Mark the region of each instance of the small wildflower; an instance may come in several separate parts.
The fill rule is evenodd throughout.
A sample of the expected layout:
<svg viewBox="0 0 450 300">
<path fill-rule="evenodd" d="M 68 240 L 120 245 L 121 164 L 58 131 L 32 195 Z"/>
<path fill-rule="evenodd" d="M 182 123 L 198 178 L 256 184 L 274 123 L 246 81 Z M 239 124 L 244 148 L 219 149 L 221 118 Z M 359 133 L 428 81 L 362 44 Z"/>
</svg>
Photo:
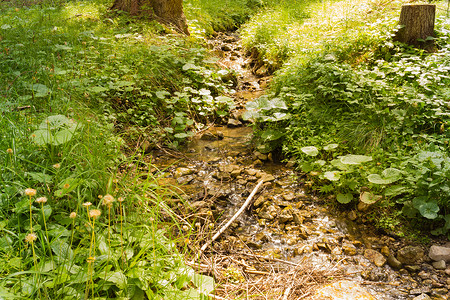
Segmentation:
<svg viewBox="0 0 450 300">
<path fill-rule="evenodd" d="M 83 206 L 87 208 L 88 207 L 92 205 L 92 203 L 90 202 L 86 202 L 82 204 Z"/>
<path fill-rule="evenodd" d="M 36 190 L 31 188 L 27 188 L 26 190 L 25 188 L 25 194 L 26 196 L 30 196 L 31 197 L 36 195 Z"/>
<path fill-rule="evenodd" d="M 37 238 L 37 235 L 35 233 L 32 233 L 28 234 L 25 238 L 25 242 L 30 243 L 34 242 Z"/>
<path fill-rule="evenodd" d="M 91 256 L 87 258 L 87 262 L 90 263 L 91 263 L 95 262 L 96 258 Z"/>
<path fill-rule="evenodd" d="M 91 218 L 96 219 L 101 215 L 101 211 L 97 209 L 94 209 L 89 211 L 89 215 Z"/>
<path fill-rule="evenodd" d="M 53 168 L 58 169 L 62 166 L 58 163 L 57 163 L 53 165 Z"/>
<path fill-rule="evenodd" d="M 13 154 L 13 150 L 10 148 L 9 148 L 5 151 L 9 154 Z"/>
<path fill-rule="evenodd" d="M 63 188 L 66 189 L 68 189 L 70 186 L 71 185 L 67 183 L 65 184 L 64 184 Z"/>
<path fill-rule="evenodd" d="M 123 202 L 124 200 L 124 198 L 122 197 L 120 197 L 116 200 L 119 202 Z"/>
<path fill-rule="evenodd" d="M 77 214 L 76 212 L 71 212 L 69 216 L 69 218 L 73 219 L 76 218 Z"/>
<path fill-rule="evenodd" d="M 116 177 L 114 180 L 113 178 L 113 183 L 117 184 L 119 181 Z"/>
<path fill-rule="evenodd" d="M 34 134 L 31 135 L 32 138 L 36 138 L 36 135 Z"/>
<path fill-rule="evenodd" d="M 108 194 L 103 197 L 103 199 L 102 204 L 106 206 L 111 206 L 114 201 L 114 197 L 111 195 Z"/>
<path fill-rule="evenodd" d="M 103 198 L 103 195 L 98 195 L 98 198 L 101 199 Z"/>
<path fill-rule="evenodd" d="M 38 203 L 46 203 L 47 202 L 47 198 L 45 197 L 40 197 L 36 199 L 35 202 Z"/>
</svg>

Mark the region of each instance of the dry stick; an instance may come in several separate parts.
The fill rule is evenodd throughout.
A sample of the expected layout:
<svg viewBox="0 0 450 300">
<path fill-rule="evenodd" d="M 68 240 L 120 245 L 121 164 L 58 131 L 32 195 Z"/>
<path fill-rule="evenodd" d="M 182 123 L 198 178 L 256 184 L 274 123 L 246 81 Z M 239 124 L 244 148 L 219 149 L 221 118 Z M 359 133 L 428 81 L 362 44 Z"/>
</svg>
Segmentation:
<svg viewBox="0 0 450 300">
<path fill-rule="evenodd" d="M 222 227 L 220 229 L 212 238 L 212 239 L 204 244 L 201 248 L 198 257 L 200 258 L 203 253 L 209 245 L 213 242 L 231 225 L 243 212 L 250 203 L 252 199 L 259 189 L 262 184 L 264 183 L 264 179 L 261 179 L 248 197 L 247 199 L 241 207 L 229 221 Z"/>
<path fill-rule="evenodd" d="M 290 286 L 284 291 L 282 300 L 287 300 L 289 295 L 292 288 L 292 286 Z"/>
</svg>

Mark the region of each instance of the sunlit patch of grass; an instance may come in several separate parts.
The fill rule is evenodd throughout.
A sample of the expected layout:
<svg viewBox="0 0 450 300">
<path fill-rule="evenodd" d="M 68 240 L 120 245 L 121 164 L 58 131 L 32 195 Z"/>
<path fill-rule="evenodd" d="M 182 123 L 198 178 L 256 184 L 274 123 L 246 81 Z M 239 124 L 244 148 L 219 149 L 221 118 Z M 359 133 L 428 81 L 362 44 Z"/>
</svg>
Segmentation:
<svg viewBox="0 0 450 300">
<path fill-rule="evenodd" d="M 327 43 L 337 38 L 344 41 L 353 39 L 363 33 L 365 26 L 377 20 L 380 16 L 389 17 L 403 1 L 390 1 L 382 4 L 378 1 L 356 0 L 345 0 L 341 1 L 302 1 L 294 5 L 283 1 L 277 4 L 273 4 L 273 8 L 261 12 L 243 27 L 242 33 L 244 46 L 258 49 L 264 60 L 278 67 L 289 58 L 321 51 Z M 297 11 L 292 12 L 292 7 L 297 7 Z"/>
</svg>

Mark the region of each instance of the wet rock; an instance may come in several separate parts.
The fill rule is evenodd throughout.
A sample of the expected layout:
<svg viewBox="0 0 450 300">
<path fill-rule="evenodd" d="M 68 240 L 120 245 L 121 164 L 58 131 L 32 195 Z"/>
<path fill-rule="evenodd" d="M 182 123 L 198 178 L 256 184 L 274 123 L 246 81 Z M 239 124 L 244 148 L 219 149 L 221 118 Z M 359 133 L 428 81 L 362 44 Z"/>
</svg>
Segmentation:
<svg viewBox="0 0 450 300">
<path fill-rule="evenodd" d="M 432 294 L 437 295 L 445 295 L 450 291 L 446 288 L 434 288 L 436 289 L 432 289 Z M 448 299 L 447 297 L 446 299 Z"/>
<path fill-rule="evenodd" d="M 190 208 L 192 211 L 196 211 L 201 209 L 209 207 L 209 203 L 205 201 L 198 201 L 190 203 Z"/>
<path fill-rule="evenodd" d="M 429 256 L 432 260 L 437 261 L 443 260 L 447 262 L 450 262 L 450 248 L 434 245 L 430 247 Z"/>
<path fill-rule="evenodd" d="M 368 260 L 374 264 L 379 267 L 381 267 L 386 263 L 386 259 L 385 258 L 382 254 L 375 250 L 371 249 L 366 249 L 364 253 L 364 255 Z"/>
<path fill-rule="evenodd" d="M 375 300 L 375 298 L 365 289 L 356 283 L 355 282 L 344 280 L 346 281 L 341 281 L 331 284 L 325 286 L 321 288 L 315 293 L 314 298 L 315 299 L 340 300 L 342 299 L 351 300 Z"/>
<path fill-rule="evenodd" d="M 383 281 L 387 281 L 388 277 L 386 273 L 382 270 L 378 268 L 370 268 L 372 269 L 367 269 L 362 271 L 361 274 L 362 277 L 367 280 L 376 282 Z"/>
<path fill-rule="evenodd" d="M 413 298 L 413 300 L 431 300 L 431 299 L 427 294 L 423 293 L 422 294 Z"/>
<path fill-rule="evenodd" d="M 298 211 L 294 211 L 293 214 L 293 221 L 298 225 L 302 225 L 304 221 L 304 219 L 300 212 Z"/>
<path fill-rule="evenodd" d="M 290 191 L 286 192 L 285 191 L 282 195 L 283 199 L 286 201 L 291 201 L 295 200 L 296 197 L 294 192 Z"/>
<path fill-rule="evenodd" d="M 190 175 L 195 173 L 195 170 L 193 169 L 181 167 L 180 167 L 176 169 L 174 175 L 175 178 L 179 178 L 183 176 Z"/>
<path fill-rule="evenodd" d="M 269 237 L 263 232 L 260 232 L 255 235 L 255 241 L 258 242 L 267 242 L 269 241 Z"/>
<path fill-rule="evenodd" d="M 412 264 L 416 264 L 422 262 L 424 258 L 424 252 L 422 248 L 417 246 L 408 246 L 401 248 L 397 253 L 397 258 L 401 263 L 410 265 Z"/>
<path fill-rule="evenodd" d="M 209 141 L 222 140 L 224 138 L 224 134 L 221 132 L 215 132 L 217 133 L 209 132 L 205 132 L 201 137 L 200 139 L 203 140 L 211 140 Z"/>
<path fill-rule="evenodd" d="M 274 205 L 267 205 L 269 206 L 265 206 L 258 212 L 258 216 L 263 219 L 272 220 L 276 218 L 280 209 L 278 206 Z"/>
<path fill-rule="evenodd" d="M 391 253 L 390 254 L 390 250 L 389 247 L 385 246 L 384 246 L 380 249 L 381 255 L 382 253 L 385 257 L 389 257 Z"/>
<path fill-rule="evenodd" d="M 254 249 L 261 249 L 262 247 L 263 246 L 257 243 L 252 241 L 248 241 L 247 243 L 246 241 L 246 244 L 249 248 Z"/>
<path fill-rule="evenodd" d="M 216 172 L 211 173 L 212 177 L 218 180 L 225 181 L 229 181 L 231 178 L 231 174 L 229 173 L 224 172 L 220 172 L 214 171 Z"/>
<path fill-rule="evenodd" d="M 286 208 L 282 210 L 278 216 L 278 219 L 279 223 L 284 223 L 289 222 L 293 220 L 293 213 L 292 215 L 293 210 L 290 208 Z"/>
<path fill-rule="evenodd" d="M 371 204 L 368 204 L 363 202 L 359 202 L 357 206 L 358 211 L 364 212 L 368 211 L 371 206 Z"/>
<path fill-rule="evenodd" d="M 421 266 L 419 265 L 406 265 L 404 268 L 410 272 L 413 273 L 417 272 L 421 270 Z"/>
<path fill-rule="evenodd" d="M 262 179 L 264 183 L 269 182 L 271 182 L 275 180 L 275 177 L 273 175 L 269 174 L 265 173 L 267 174 L 263 174 L 261 177 L 261 181 Z"/>
<path fill-rule="evenodd" d="M 232 47 L 231 46 L 227 44 L 223 44 L 221 47 L 221 50 L 224 51 L 232 51 Z"/>
<path fill-rule="evenodd" d="M 410 295 L 422 295 L 430 292 L 430 289 L 425 287 L 426 288 L 421 288 L 411 289 L 409 292 Z"/>
<path fill-rule="evenodd" d="M 446 268 L 446 262 L 443 260 L 439 260 L 441 261 L 436 261 L 432 263 L 433 267 L 438 270 L 445 270 Z"/>
<path fill-rule="evenodd" d="M 342 249 L 346 255 L 352 256 L 357 254 L 357 248 L 351 243 L 347 241 L 344 241 L 342 245 Z"/>
<path fill-rule="evenodd" d="M 253 155 L 255 159 L 260 159 L 258 160 L 264 161 L 268 160 L 268 155 L 266 154 L 261 153 L 257 151 L 256 150 L 253 154 Z"/>
<path fill-rule="evenodd" d="M 245 168 L 244 173 L 250 176 L 255 176 L 257 172 L 258 171 L 252 168 L 248 169 L 246 169 Z"/>
<path fill-rule="evenodd" d="M 181 185 L 190 183 L 193 179 L 195 179 L 196 176 L 194 175 L 186 175 L 188 176 L 184 176 L 177 178 L 177 183 Z"/>
<path fill-rule="evenodd" d="M 357 218 L 358 217 L 355 211 L 351 210 L 353 211 L 350 211 L 347 215 L 348 219 L 352 221 L 355 221 Z"/>
<path fill-rule="evenodd" d="M 260 196 L 260 198 L 259 196 L 253 204 L 253 206 L 257 208 L 264 204 L 267 200 L 265 196 Z"/>
<path fill-rule="evenodd" d="M 242 122 L 238 120 L 230 118 L 229 120 L 228 118 L 227 127 L 230 128 L 234 128 L 243 126 Z"/>
<path fill-rule="evenodd" d="M 269 70 L 267 66 L 264 65 L 262 66 L 255 71 L 255 75 L 259 77 L 263 77 L 269 74 Z"/>
<path fill-rule="evenodd" d="M 305 228 L 302 227 L 297 234 L 298 237 L 304 240 L 308 239 L 309 235 L 310 237 L 310 232 Z"/>
<path fill-rule="evenodd" d="M 263 162 L 260 160 L 259 159 L 255 160 L 252 164 L 254 165 L 252 166 L 258 167 L 263 166 Z"/>
<path fill-rule="evenodd" d="M 394 269 L 400 269 L 402 267 L 402 263 L 396 259 L 394 255 L 390 254 L 387 259 L 387 263 Z"/>
</svg>

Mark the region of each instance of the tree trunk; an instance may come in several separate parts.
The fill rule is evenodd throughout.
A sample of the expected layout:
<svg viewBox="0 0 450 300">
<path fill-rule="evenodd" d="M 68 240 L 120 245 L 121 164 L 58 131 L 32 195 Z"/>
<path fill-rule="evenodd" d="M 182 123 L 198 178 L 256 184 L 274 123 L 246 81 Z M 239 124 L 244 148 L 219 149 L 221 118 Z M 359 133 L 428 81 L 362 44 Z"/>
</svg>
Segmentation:
<svg viewBox="0 0 450 300">
<path fill-rule="evenodd" d="M 182 5 L 183 0 L 116 0 L 111 8 L 112 9 L 121 10 L 129 13 L 134 16 L 145 16 L 158 21 L 162 23 L 175 26 L 177 30 L 188 35 L 189 33 L 187 24 Z"/>
<path fill-rule="evenodd" d="M 433 48 L 433 40 L 427 40 L 428 37 L 434 37 L 434 28 L 436 7 L 432 4 L 406 4 L 402 6 L 399 23 L 402 27 L 397 33 L 394 40 L 421 48 L 428 49 Z"/>
</svg>

